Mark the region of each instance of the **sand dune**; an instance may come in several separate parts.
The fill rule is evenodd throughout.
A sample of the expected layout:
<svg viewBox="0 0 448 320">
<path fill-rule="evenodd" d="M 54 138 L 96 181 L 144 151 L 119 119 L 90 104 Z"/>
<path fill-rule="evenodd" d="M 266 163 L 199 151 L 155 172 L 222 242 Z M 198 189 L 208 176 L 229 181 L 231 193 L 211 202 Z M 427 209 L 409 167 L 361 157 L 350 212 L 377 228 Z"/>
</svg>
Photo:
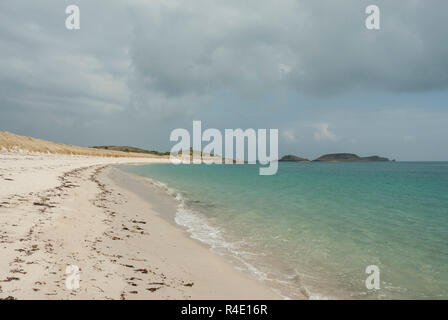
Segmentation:
<svg viewBox="0 0 448 320">
<path fill-rule="evenodd" d="M 128 157 L 149 158 L 166 158 L 169 156 L 161 156 L 138 153 L 98 149 L 70 145 L 59 143 L 51 142 L 26 136 L 22 136 L 7 132 L 0 132 L 0 149 L 5 151 L 22 152 L 49 153 L 54 154 L 77 155 L 105 157 L 123 157 L 130 158 Z"/>
</svg>

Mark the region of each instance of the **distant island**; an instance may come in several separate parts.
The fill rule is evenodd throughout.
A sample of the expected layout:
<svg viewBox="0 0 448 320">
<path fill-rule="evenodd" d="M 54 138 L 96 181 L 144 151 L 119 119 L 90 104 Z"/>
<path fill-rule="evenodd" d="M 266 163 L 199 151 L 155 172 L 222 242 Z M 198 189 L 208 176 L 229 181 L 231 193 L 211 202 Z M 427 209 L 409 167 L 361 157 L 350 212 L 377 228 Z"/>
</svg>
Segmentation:
<svg viewBox="0 0 448 320">
<path fill-rule="evenodd" d="M 355 154 L 349 153 L 338 153 L 334 154 L 329 154 L 323 155 L 316 159 L 311 161 L 316 162 L 384 162 L 391 161 L 387 158 L 378 156 L 377 155 L 365 157 L 361 157 Z M 287 155 L 283 157 L 278 161 L 285 162 L 305 162 L 309 161 L 308 159 L 299 157 L 294 155 Z"/>
<path fill-rule="evenodd" d="M 389 159 L 387 158 L 377 156 L 359 157 L 358 155 L 349 153 L 338 153 L 334 154 L 327 154 L 320 157 L 312 161 L 319 162 L 376 162 L 381 161 L 379 162 L 389 161 Z"/>
<path fill-rule="evenodd" d="M 278 161 L 287 162 L 309 162 L 310 160 L 293 155 L 285 155 Z"/>
</svg>

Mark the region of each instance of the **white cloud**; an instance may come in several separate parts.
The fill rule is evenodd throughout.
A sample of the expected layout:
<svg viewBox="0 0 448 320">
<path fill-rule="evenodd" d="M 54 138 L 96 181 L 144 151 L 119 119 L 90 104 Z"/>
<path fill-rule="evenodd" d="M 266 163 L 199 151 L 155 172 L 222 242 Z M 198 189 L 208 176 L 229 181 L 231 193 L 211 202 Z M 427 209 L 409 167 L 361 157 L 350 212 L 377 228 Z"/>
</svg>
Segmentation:
<svg viewBox="0 0 448 320">
<path fill-rule="evenodd" d="M 296 140 L 296 138 L 294 130 L 283 130 L 282 129 L 281 134 L 286 141 L 289 142 L 295 142 Z"/>
<path fill-rule="evenodd" d="M 339 137 L 329 130 L 329 124 L 327 123 L 320 123 L 313 126 L 318 130 L 314 134 L 314 139 L 317 141 L 330 141 L 334 142 L 339 140 Z"/>
<path fill-rule="evenodd" d="M 279 66 L 279 71 L 282 73 L 287 74 L 291 72 L 292 70 L 291 66 L 290 66 L 283 64 L 280 63 Z"/>
</svg>

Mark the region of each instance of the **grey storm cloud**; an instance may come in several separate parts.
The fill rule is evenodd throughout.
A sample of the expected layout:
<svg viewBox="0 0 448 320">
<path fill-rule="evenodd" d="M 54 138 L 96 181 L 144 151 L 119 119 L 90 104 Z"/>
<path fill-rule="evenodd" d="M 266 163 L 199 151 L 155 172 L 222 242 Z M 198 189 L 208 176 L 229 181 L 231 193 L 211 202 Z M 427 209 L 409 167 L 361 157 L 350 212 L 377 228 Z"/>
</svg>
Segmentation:
<svg viewBox="0 0 448 320">
<path fill-rule="evenodd" d="M 240 126 L 259 108 L 268 108 L 253 101 L 273 101 L 278 96 L 302 95 L 311 99 L 325 99 L 353 93 L 380 94 L 412 94 L 447 90 L 448 84 L 448 51 L 446 15 L 448 2 L 433 0 L 386 1 L 342 0 L 329 1 L 305 0 L 185 0 L 73 1 L 45 0 L 39 1 L 3 0 L 0 4 L 0 127 L 26 134 L 78 143 L 91 139 L 121 143 L 147 143 L 139 138 L 143 132 L 152 136 L 154 143 L 166 146 L 168 123 L 173 127 L 195 118 L 208 118 L 233 120 Z M 381 10 L 381 30 L 371 31 L 365 28 L 365 8 L 374 2 Z M 65 28 L 65 7 L 72 4 L 79 5 L 81 14 L 81 30 L 70 31 Z M 333 135 L 333 118 L 312 115 L 301 120 L 306 128 L 316 128 L 323 124 Z M 277 116 L 275 124 L 280 127 L 291 122 L 291 115 Z M 285 135 L 290 142 L 295 135 L 289 128 Z M 217 108 L 228 107 L 225 116 Z M 266 119 L 259 119 L 259 123 L 266 124 Z M 301 108 L 310 101 L 302 101 Z M 344 136 L 336 131 L 335 136 Z"/>
<path fill-rule="evenodd" d="M 379 32 L 367 30 L 364 25 L 366 7 L 371 1 L 286 1 L 187 1 L 185 5 L 167 5 L 149 19 L 154 8 L 141 9 L 133 15 L 135 24 L 134 37 L 131 53 L 133 63 L 142 81 L 168 95 L 177 95 L 189 92 L 201 93 L 224 89 L 234 89 L 258 92 L 283 87 L 308 94 L 323 95 L 341 92 L 352 89 L 398 91 L 421 91 L 444 88 L 448 86 L 448 45 L 445 40 L 446 32 L 443 22 L 448 3 L 439 1 L 436 6 L 428 5 L 428 1 L 376 1 L 382 12 L 382 28 Z"/>
<path fill-rule="evenodd" d="M 81 31 L 71 32 L 64 29 L 65 3 L 58 1 L 2 1 L 0 16 L 0 67 L 3 98 L 13 102 L 16 93 L 21 94 L 24 106 L 39 100 L 43 108 L 51 108 L 51 100 L 59 101 L 61 105 L 91 106 L 91 110 L 119 110 L 133 104 L 141 104 L 142 97 L 160 105 L 162 99 L 185 97 L 195 103 L 198 97 L 225 90 L 234 90 L 238 93 L 257 94 L 268 90 L 285 89 L 313 95 L 335 94 L 348 90 L 421 91 L 446 88 L 448 84 L 448 46 L 443 20 L 448 8 L 448 3 L 436 0 L 437 6 L 428 5 L 428 1 L 375 1 L 382 11 L 381 31 L 369 31 L 364 26 L 365 8 L 370 2 L 357 0 L 335 1 L 298 1 L 294 0 L 266 1 L 201 0 L 191 1 L 109 1 L 105 3 L 78 0 L 81 11 Z"/>
</svg>

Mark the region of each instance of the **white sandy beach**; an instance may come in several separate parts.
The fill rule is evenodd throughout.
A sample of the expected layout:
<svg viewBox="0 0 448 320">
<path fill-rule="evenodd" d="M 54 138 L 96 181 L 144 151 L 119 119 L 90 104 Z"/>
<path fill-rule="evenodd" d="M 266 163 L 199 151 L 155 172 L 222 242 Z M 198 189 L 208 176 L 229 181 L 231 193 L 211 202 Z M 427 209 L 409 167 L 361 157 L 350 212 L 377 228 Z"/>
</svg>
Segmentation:
<svg viewBox="0 0 448 320">
<path fill-rule="evenodd" d="M 0 155 L 0 298 L 31 299 L 279 299 L 277 295 L 260 283 L 235 270 L 231 264 L 187 236 L 184 230 L 163 218 L 156 205 L 112 181 L 110 164 L 165 162 L 170 160 L 158 158 L 114 158 L 11 152 L 2 151 Z M 66 268 L 69 264 L 80 268 L 80 288 L 76 290 L 66 289 Z"/>
</svg>

